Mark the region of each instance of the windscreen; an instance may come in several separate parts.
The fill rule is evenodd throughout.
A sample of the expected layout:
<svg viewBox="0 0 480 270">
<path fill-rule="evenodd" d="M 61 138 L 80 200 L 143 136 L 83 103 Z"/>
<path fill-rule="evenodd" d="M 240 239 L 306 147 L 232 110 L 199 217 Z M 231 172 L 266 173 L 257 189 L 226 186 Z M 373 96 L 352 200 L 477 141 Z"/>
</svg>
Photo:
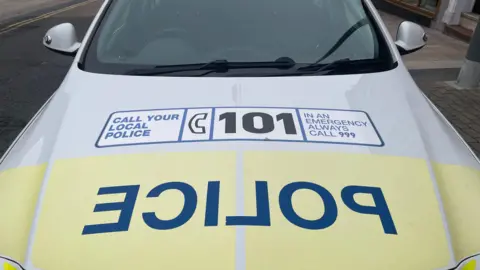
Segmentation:
<svg viewBox="0 0 480 270">
<path fill-rule="evenodd" d="M 322 62 L 326 63 L 345 58 L 352 60 L 380 59 L 387 50 L 379 35 L 361 0 L 116 0 L 111 3 L 94 37 L 94 41 L 87 52 L 87 64 L 94 66 L 114 67 L 118 70 L 127 69 L 129 65 L 161 66 L 206 63 L 220 59 L 231 62 L 274 61 L 282 57 L 288 57 L 296 63 L 313 63 L 323 56 L 328 55 Z M 363 25 L 352 32 L 352 27 L 360 21 L 366 21 Z M 347 37 L 340 45 L 336 43 L 350 31 Z M 335 51 L 329 53 L 333 46 Z"/>
</svg>

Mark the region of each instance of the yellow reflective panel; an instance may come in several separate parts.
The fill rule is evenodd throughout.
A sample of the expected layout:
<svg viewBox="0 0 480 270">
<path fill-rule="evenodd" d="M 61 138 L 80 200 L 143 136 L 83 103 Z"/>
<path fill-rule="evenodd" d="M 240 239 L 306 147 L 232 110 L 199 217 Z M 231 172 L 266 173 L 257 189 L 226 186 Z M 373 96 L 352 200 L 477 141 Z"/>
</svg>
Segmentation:
<svg viewBox="0 0 480 270">
<path fill-rule="evenodd" d="M 0 269 L 3 270 L 22 270 L 23 268 L 15 261 L 7 257 L 4 257 L 0 256 Z"/>
<path fill-rule="evenodd" d="M 480 251 L 480 213 L 479 209 L 480 201 L 480 172 L 474 169 L 462 166 L 438 164 L 434 164 L 434 168 L 445 210 L 447 218 L 453 246 L 457 262 Z"/>
<path fill-rule="evenodd" d="M 235 153 L 223 153 L 180 153 L 125 155 L 65 160 L 57 161 L 53 167 L 42 207 L 33 248 L 33 265 L 39 269 L 56 270 L 115 269 L 119 270 L 146 269 L 200 269 L 199 266 L 208 266 L 208 270 L 235 270 L 235 227 L 225 227 L 225 215 L 235 214 Z M 181 192 L 174 190 L 165 191 L 161 196 L 152 195 L 152 190 L 165 182 L 181 182 L 183 188 L 187 184 L 195 190 L 197 198 L 195 213 L 184 225 L 173 229 L 160 230 L 150 227 L 144 220 L 144 213 L 155 213 L 148 215 L 150 225 L 158 225 L 158 219 L 170 220 L 181 213 L 185 200 Z M 219 181 L 221 186 L 219 216 L 218 226 L 204 227 L 207 197 L 208 181 Z M 123 207 L 125 199 L 132 209 L 131 216 L 125 216 L 129 209 L 122 211 L 124 224 L 129 223 L 129 227 L 105 225 L 97 228 L 92 224 L 118 223 L 121 211 L 104 211 L 94 212 L 94 207 Z M 105 195 L 97 195 L 101 191 Z"/>
<path fill-rule="evenodd" d="M 470 256 L 470 258 L 461 260 L 461 263 L 459 263 L 458 267 L 455 268 L 455 270 L 480 270 L 480 262 L 479 264 L 480 255 L 475 255 L 474 257 Z"/>
<path fill-rule="evenodd" d="M 235 152 L 195 152 L 187 153 L 142 154 L 83 158 L 57 161 L 53 166 L 43 202 L 33 246 L 32 260 L 35 267 L 49 270 L 112 269 L 123 270 L 156 268 L 165 270 L 186 269 L 233 270 L 238 268 L 252 270 L 379 269 L 442 269 L 450 263 L 451 258 L 432 179 L 425 161 L 420 159 L 374 155 L 330 153 L 284 152 L 247 152 L 239 155 Z"/>
<path fill-rule="evenodd" d="M 462 270 L 476 270 L 476 262 L 477 261 L 473 260 L 469 262 L 464 265 L 461 269 Z"/>
<path fill-rule="evenodd" d="M 307 270 L 330 269 L 386 269 L 393 270 L 416 269 L 423 270 L 443 268 L 449 264 L 450 258 L 446 236 L 432 182 L 425 161 L 420 159 L 373 155 L 357 155 L 336 153 L 252 152 L 245 154 L 244 160 L 245 174 L 244 181 L 246 202 L 245 207 L 246 215 L 255 215 L 255 180 L 267 181 L 271 213 L 271 227 L 246 227 L 246 269 L 252 270 L 273 269 L 298 269 Z M 378 207 L 384 197 L 389 213 L 382 211 L 383 220 L 378 214 L 358 213 L 379 210 L 374 208 L 347 207 L 347 201 L 352 207 L 352 201 L 364 206 L 375 206 L 374 196 Z M 279 201 L 285 200 L 281 193 L 289 195 L 288 184 L 292 188 L 301 188 L 292 195 L 291 204 L 279 208 Z M 291 221 L 298 222 L 304 226 L 318 226 L 326 228 L 310 230 L 293 225 Z M 397 234 L 392 234 L 390 215 L 396 230 Z M 308 182 L 309 184 L 291 184 L 295 182 Z M 308 222 L 319 219 L 323 222 Z M 290 222 L 285 216 L 292 217 Z M 311 191 L 316 186 L 317 192 Z M 296 214 L 292 214 L 291 207 Z"/>
<path fill-rule="evenodd" d="M 4 262 L 3 265 L 3 270 L 17 270 L 13 265 L 7 262 Z"/>
<path fill-rule="evenodd" d="M 14 258 L 23 263 L 27 248 L 28 239 L 40 188 L 44 176 L 46 165 L 25 167 L 11 169 L 0 172 L 0 254 Z"/>
</svg>

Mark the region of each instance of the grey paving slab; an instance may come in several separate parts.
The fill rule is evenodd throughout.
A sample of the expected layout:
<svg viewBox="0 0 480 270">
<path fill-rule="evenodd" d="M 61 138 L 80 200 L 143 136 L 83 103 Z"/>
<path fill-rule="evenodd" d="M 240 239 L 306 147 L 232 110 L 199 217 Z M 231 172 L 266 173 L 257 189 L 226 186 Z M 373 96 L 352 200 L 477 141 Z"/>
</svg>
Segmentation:
<svg viewBox="0 0 480 270">
<path fill-rule="evenodd" d="M 480 89 L 472 90 L 458 90 L 444 82 L 434 82 L 430 84 L 421 86 L 423 91 L 433 102 L 458 131 L 478 156 L 480 156 Z"/>
</svg>

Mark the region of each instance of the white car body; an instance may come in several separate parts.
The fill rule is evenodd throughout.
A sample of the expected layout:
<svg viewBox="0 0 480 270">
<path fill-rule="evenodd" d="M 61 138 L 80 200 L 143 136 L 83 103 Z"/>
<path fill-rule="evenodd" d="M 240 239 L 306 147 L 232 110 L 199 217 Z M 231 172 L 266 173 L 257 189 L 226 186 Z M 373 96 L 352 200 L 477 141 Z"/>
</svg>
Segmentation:
<svg viewBox="0 0 480 270">
<path fill-rule="evenodd" d="M 89 29 L 68 73 L 60 87 L 19 136 L 0 163 L 0 254 L 21 263 L 27 269 L 57 270 L 66 269 L 220 269 L 224 270 L 297 269 L 448 269 L 465 266 L 477 258 L 461 261 L 480 252 L 480 165 L 477 158 L 454 129 L 416 85 L 404 65 L 395 44 L 371 2 L 367 0 L 367 4 L 380 26 L 398 67 L 386 72 L 349 75 L 249 78 L 142 77 L 99 74 L 82 71 L 77 64 L 107 2 L 106 0 Z M 294 117 L 295 134 L 286 134 L 279 120 L 275 122 L 275 130 L 267 134 L 250 134 L 237 122 L 237 134 L 227 134 L 218 114 L 235 112 L 237 117 L 254 112 L 277 116 L 283 113 Z M 186 128 L 193 115 L 206 113 L 205 132 L 200 136 Z M 122 122 L 134 131 L 136 123 L 141 133 L 115 133 Z M 337 127 L 354 126 L 341 134 Z M 329 133 L 315 124 L 330 125 Z M 178 190 L 163 193 L 161 188 Z M 22 269 L 11 262 L 13 269 Z M 315 132 L 321 130 L 322 140 Z"/>
</svg>

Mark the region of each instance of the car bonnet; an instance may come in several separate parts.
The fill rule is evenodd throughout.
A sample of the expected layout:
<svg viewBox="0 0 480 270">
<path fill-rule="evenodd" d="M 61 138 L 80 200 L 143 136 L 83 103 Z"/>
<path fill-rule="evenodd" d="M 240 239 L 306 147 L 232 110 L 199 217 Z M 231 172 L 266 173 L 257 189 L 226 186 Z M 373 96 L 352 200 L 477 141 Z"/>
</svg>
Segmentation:
<svg viewBox="0 0 480 270">
<path fill-rule="evenodd" d="M 59 90 L 11 150 L 2 164 L 0 178 L 0 204 L 5 222 L 0 227 L 0 254 L 14 258 L 33 269 L 143 269 L 152 267 L 166 269 L 378 269 L 444 269 L 454 266 L 460 259 L 480 251 L 480 217 L 474 209 L 480 198 L 478 163 L 456 133 L 423 96 L 406 72 L 402 70 L 366 75 L 283 78 L 195 78 L 129 77 L 89 74 L 73 68 Z"/>
</svg>

